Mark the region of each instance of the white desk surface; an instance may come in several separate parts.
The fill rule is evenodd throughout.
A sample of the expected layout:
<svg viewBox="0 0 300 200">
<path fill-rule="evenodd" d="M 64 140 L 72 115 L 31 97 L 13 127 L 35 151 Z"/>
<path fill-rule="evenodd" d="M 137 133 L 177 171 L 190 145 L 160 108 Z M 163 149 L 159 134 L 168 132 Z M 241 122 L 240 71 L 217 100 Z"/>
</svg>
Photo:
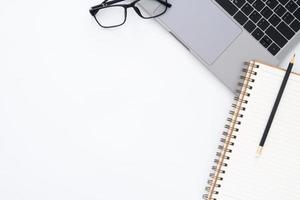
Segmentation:
<svg viewBox="0 0 300 200">
<path fill-rule="evenodd" d="M 93 0 L 84 1 L 76 0 L 51 0 L 46 1 L 30 0 L 2 0 L 0 8 L 0 67 L 0 199 L 11 200 L 38 200 L 42 199 L 55 200 L 154 200 L 199 200 L 202 195 L 212 161 L 232 100 L 233 95 L 201 64 L 183 47 L 153 20 L 142 20 L 133 11 L 129 12 L 127 24 L 119 28 L 108 30 L 100 29 L 88 12 L 89 7 L 100 2 Z"/>
</svg>

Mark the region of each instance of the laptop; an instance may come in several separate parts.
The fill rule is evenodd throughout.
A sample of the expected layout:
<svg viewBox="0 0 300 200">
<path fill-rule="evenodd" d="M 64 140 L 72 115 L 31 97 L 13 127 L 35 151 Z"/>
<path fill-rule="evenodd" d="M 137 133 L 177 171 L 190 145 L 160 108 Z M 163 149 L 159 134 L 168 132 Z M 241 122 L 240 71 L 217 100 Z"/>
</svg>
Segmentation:
<svg viewBox="0 0 300 200">
<path fill-rule="evenodd" d="M 230 89 L 234 91 L 239 80 L 240 73 L 244 62 L 255 59 L 262 62 L 266 62 L 273 65 L 278 65 L 299 41 L 300 17 L 300 0 L 167 0 L 173 6 L 163 15 L 156 20 L 164 27 L 207 67 L 210 71 Z"/>
</svg>

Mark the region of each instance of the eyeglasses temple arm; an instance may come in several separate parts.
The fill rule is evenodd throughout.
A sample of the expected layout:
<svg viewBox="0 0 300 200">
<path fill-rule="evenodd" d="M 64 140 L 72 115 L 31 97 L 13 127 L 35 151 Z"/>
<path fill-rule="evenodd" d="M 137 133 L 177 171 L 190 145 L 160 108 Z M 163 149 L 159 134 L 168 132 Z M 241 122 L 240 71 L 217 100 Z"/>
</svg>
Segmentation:
<svg viewBox="0 0 300 200">
<path fill-rule="evenodd" d="M 92 7 L 91 6 L 90 13 L 94 16 L 98 11 L 104 4 L 109 5 L 110 5 L 124 1 L 126 0 L 115 0 L 107 2 L 109 0 L 106 0 L 102 2 L 102 3 Z M 169 8 L 173 5 L 169 3 L 162 0 L 155 0 L 166 6 Z"/>
<path fill-rule="evenodd" d="M 166 6 L 169 8 L 173 5 L 167 2 L 162 0 L 155 0 Z"/>
<path fill-rule="evenodd" d="M 124 1 L 126 0 L 112 0 L 114 1 L 110 1 L 106 3 L 106 5 L 110 5 Z"/>
<path fill-rule="evenodd" d="M 96 11 L 100 9 L 104 4 L 107 5 L 111 5 L 119 2 L 126 1 L 124 0 L 115 0 L 108 2 L 107 1 L 109 0 L 106 0 L 102 2 L 102 3 L 92 7 L 91 7 L 90 11 L 92 15 L 92 13 L 98 13 Z"/>
<path fill-rule="evenodd" d="M 109 0 L 106 0 L 102 2 L 102 3 L 92 7 L 92 9 L 98 8 L 104 5 L 110 5 L 124 1 L 126 0 L 115 0 L 107 2 Z"/>
</svg>

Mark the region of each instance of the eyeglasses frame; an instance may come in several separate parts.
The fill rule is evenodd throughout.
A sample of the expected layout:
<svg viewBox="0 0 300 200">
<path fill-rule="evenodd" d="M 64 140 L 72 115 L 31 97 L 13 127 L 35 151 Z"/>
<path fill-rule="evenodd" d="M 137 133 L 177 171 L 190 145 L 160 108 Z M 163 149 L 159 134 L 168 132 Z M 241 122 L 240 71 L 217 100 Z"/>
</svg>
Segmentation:
<svg viewBox="0 0 300 200">
<path fill-rule="evenodd" d="M 104 0 L 101 4 L 91 7 L 90 11 L 89 9 L 90 14 L 94 17 L 99 26 L 100 26 L 103 28 L 112 28 L 116 27 L 121 26 L 126 22 L 127 18 L 127 9 L 129 8 L 133 8 L 138 15 L 142 18 L 147 19 L 155 18 L 160 16 L 164 14 L 167 10 L 169 8 L 173 5 L 167 2 L 169 1 L 157 0 L 155 0 L 162 4 L 166 6 L 166 8 L 163 12 L 158 15 L 149 17 L 144 17 L 139 9 L 136 5 L 140 0 L 136 0 L 131 3 L 127 4 L 122 4 L 112 5 L 123 1 L 126 1 L 124 0 L 114 0 L 110 1 L 108 0 Z M 98 20 L 96 16 L 96 14 L 102 9 L 109 8 L 111 7 L 122 7 L 124 10 L 124 20 L 121 24 L 110 26 L 103 26 Z"/>
</svg>

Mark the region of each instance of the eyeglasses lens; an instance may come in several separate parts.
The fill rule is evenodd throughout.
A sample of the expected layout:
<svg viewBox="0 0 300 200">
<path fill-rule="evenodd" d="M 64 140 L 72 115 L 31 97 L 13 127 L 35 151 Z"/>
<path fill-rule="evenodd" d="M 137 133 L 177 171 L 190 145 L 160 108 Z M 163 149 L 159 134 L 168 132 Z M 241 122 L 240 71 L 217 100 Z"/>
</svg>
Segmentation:
<svg viewBox="0 0 300 200">
<path fill-rule="evenodd" d="M 110 7 L 106 7 L 102 9 L 101 9 L 96 13 L 95 17 L 100 25 L 104 27 L 111 27 L 120 25 L 124 23 L 125 19 L 125 10 L 123 7 L 119 6 L 112 6 Z"/>
</svg>

